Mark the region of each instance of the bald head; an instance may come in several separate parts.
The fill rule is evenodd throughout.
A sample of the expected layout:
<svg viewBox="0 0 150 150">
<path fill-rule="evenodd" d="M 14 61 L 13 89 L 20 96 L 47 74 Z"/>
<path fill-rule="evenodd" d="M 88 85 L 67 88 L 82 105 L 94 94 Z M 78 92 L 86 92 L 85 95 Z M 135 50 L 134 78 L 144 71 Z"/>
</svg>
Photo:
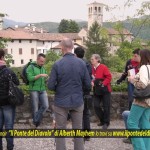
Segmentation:
<svg viewBox="0 0 150 150">
<path fill-rule="evenodd" d="M 62 49 L 63 54 L 64 53 L 68 52 L 72 52 L 73 47 L 73 43 L 71 39 L 67 38 L 64 38 L 61 42 L 60 44 Z"/>
</svg>

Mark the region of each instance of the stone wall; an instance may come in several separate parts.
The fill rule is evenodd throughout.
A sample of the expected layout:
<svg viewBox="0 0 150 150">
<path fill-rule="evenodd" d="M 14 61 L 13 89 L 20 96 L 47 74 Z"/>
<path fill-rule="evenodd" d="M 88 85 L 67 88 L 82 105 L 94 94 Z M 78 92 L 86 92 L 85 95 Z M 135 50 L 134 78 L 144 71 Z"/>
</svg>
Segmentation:
<svg viewBox="0 0 150 150">
<path fill-rule="evenodd" d="M 111 119 L 121 119 L 121 115 L 123 111 L 128 109 L 128 100 L 127 93 L 118 93 L 114 92 L 116 93 L 112 93 L 111 102 Z M 27 124 L 32 124 L 32 111 L 30 98 L 27 95 L 25 98 L 25 101 L 23 105 L 16 108 L 16 118 L 15 123 L 20 124 L 20 123 Z M 53 102 L 54 96 L 52 95 L 47 99 L 49 99 L 49 103 L 50 107 L 48 111 L 47 111 L 43 117 L 43 121 L 42 122 L 44 125 L 49 124 L 51 123 L 52 119 L 52 111 L 51 111 L 53 106 Z M 95 116 L 95 111 L 94 113 L 93 105 L 90 109 L 91 115 L 91 120 L 92 122 L 97 120 Z"/>
</svg>

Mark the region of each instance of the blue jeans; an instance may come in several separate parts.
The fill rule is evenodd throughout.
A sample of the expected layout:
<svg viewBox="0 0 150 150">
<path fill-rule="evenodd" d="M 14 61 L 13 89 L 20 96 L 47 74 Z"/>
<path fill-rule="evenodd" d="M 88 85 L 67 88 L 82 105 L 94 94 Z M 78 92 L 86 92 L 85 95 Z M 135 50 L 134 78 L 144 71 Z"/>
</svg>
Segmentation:
<svg viewBox="0 0 150 150">
<path fill-rule="evenodd" d="M 127 124 L 127 120 L 130 113 L 130 111 L 124 111 L 122 114 L 123 119 L 125 124 L 125 128 L 128 129 Z"/>
<path fill-rule="evenodd" d="M 31 93 L 30 91 L 30 96 L 32 103 L 33 120 L 33 122 L 36 126 L 36 124 L 40 124 L 41 121 L 44 113 L 45 113 L 49 106 L 47 92 L 45 91 L 32 91 Z"/>
<path fill-rule="evenodd" d="M 128 129 L 150 129 L 150 108 L 147 108 L 143 107 L 133 104 L 131 108 L 130 114 L 127 121 Z M 150 150 L 150 138 L 144 138 L 141 137 L 137 138 L 131 138 L 132 143 L 134 148 L 134 150 Z"/>
<path fill-rule="evenodd" d="M 132 104 L 134 98 L 133 97 L 134 85 L 133 84 L 128 82 L 128 98 L 129 108 L 130 111 Z"/>
<path fill-rule="evenodd" d="M 5 105 L 7 106 L 0 106 L 0 131 L 2 131 L 4 124 L 5 126 L 5 128 L 6 130 L 13 129 L 15 116 L 15 107 L 14 107 L 10 105 Z M 7 150 L 13 150 L 14 144 L 13 145 L 14 141 L 13 143 L 13 137 L 9 137 L 11 136 L 8 134 L 6 136 L 7 146 Z M 4 149 L 3 148 L 2 143 L 2 137 L 0 137 L 0 150 Z"/>
</svg>

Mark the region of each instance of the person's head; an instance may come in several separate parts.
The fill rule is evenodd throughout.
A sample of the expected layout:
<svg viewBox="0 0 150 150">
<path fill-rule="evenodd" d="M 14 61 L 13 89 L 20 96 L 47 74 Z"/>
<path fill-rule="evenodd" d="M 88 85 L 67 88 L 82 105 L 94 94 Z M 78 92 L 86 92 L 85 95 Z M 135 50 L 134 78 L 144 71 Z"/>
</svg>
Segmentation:
<svg viewBox="0 0 150 150">
<path fill-rule="evenodd" d="M 43 66 L 45 63 L 46 56 L 42 53 L 40 53 L 39 55 L 38 53 L 37 59 L 37 63 L 39 66 Z"/>
<path fill-rule="evenodd" d="M 61 48 L 63 54 L 65 54 L 69 52 L 72 52 L 73 47 L 73 43 L 71 39 L 67 38 L 64 38 L 61 42 L 60 44 Z"/>
<path fill-rule="evenodd" d="M 4 49 L 0 49 L 0 60 L 4 60 L 5 53 Z"/>
<path fill-rule="evenodd" d="M 91 64 L 95 66 L 99 64 L 101 62 L 101 58 L 99 54 L 93 54 L 91 57 Z"/>
<path fill-rule="evenodd" d="M 82 47 L 79 47 L 75 48 L 74 52 L 78 58 L 83 58 L 85 53 L 84 49 Z"/>
<path fill-rule="evenodd" d="M 132 53 L 133 53 L 133 58 L 132 59 L 137 62 L 140 62 L 140 49 L 139 48 L 135 49 Z"/>
<path fill-rule="evenodd" d="M 140 66 L 144 65 L 148 65 L 149 64 L 150 66 L 150 50 L 146 49 L 142 50 L 140 52 L 141 61 L 140 62 Z"/>
</svg>

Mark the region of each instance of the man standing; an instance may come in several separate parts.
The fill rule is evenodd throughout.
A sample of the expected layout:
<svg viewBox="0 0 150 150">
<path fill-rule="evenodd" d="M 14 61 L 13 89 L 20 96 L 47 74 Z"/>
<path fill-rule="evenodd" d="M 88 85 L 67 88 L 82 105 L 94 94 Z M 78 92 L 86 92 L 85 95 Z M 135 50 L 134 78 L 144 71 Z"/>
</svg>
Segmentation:
<svg viewBox="0 0 150 150">
<path fill-rule="evenodd" d="M 140 58 L 140 54 L 139 56 L 140 49 L 135 49 L 133 52 L 133 58 L 128 60 L 126 63 L 125 70 L 121 77 L 119 77 L 121 78 L 117 80 L 117 84 L 119 84 L 124 80 L 125 80 L 128 75 L 128 71 L 131 69 L 134 69 L 135 70 L 135 74 L 137 74 L 139 70 Z M 130 110 L 133 100 L 133 96 L 134 86 L 132 83 L 128 82 L 128 96 L 129 110 Z"/>
<path fill-rule="evenodd" d="M 90 98 L 90 91 L 88 91 L 84 90 L 84 89 L 83 87 L 84 102 L 83 118 L 83 130 L 91 131 L 90 130 L 90 117 L 89 104 L 93 104 L 89 101 L 91 101 L 93 100 L 88 98 Z M 82 58 L 84 58 L 84 54 L 85 52 L 83 48 L 82 47 L 79 47 L 75 48 L 74 52 L 76 56 L 84 61 L 86 65 L 88 71 L 91 78 L 92 80 L 92 68 L 90 64 L 91 63 L 89 63 L 84 59 Z M 91 138 L 87 136 L 85 137 L 84 138 L 85 141 L 89 141 L 90 139 Z"/>
<path fill-rule="evenodd" d="M 29 81 L 29 83 L 30 97 L 32 102 L 33 120 L 34 125 L 37 127 L 40 125 L 42 118 L 43 114 L 48 108 L 49 107 L 47 94 L 46 89 L 45 81 L 48 76 L 44 67 L 43 66 L 45 62 L 45 55 L 41 53 L 37 57 L 37 61 L 30 64 L 27 69 L 27 77 Z M 39 105 L 40 103 L 40 107 Z"/>
<path fill-rule="evenodd" d="M 72 128 L 75 129 L 82 129 L 83 108 L 83 86 L 87 89 L 85 90 L 90 90 L 91 86 L 91 82 L 89 74 L 87 70 L 86 65 L 82 60 L 76 57 L 71 53 L 73 48 L 73 43 L 71 39 L 65 38 L 65 39 L 61 41 L 61 49 L 63 54 L 63 58 L 55 63 L 52 69 L 50 77 L 48 83 L 48 89 L 53 90 L 57 93 L 55 95 L 54 106 L 55 104 L 54 109 L 56 121 L 56 128 L 59 129 L 64 129 L 66 128 L 68 112 L 70 112 L 72 123 Z M 66 150 L 65 139 L 63 138 L 57 138 L 56 141 L 56 150 Z M 74 141 L 74 150 L 83 150 L 84 148 L 83 142 L 83 138 L 75 138 Z"/>
</svg>

